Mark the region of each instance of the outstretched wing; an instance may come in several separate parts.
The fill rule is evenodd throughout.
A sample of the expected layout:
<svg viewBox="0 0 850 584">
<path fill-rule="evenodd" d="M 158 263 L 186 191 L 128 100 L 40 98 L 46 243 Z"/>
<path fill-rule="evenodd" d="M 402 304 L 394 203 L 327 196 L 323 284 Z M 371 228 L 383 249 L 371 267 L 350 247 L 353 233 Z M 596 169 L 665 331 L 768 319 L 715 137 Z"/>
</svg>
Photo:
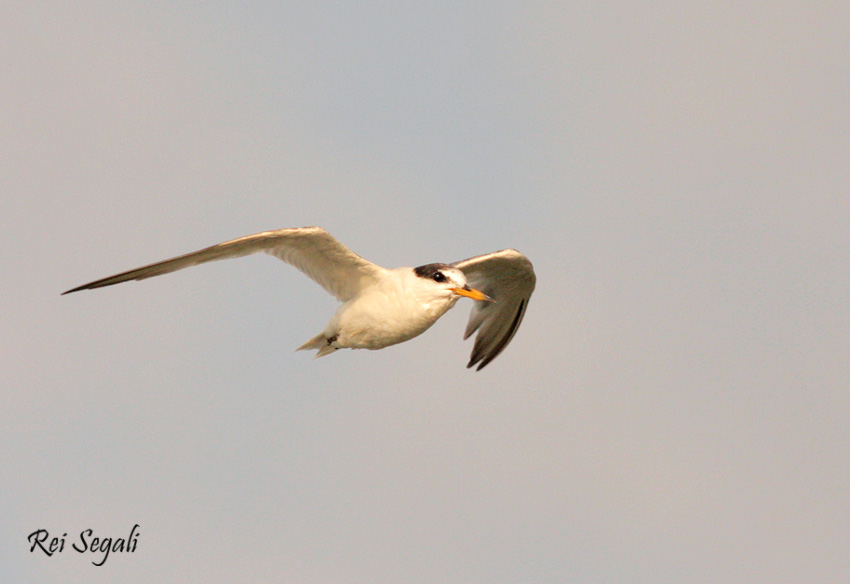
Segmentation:
<svg viewBox="0 0 850 584">
<path fill-rule="evenodd" d="M 492 298 L 496 302 L 476 302 L 473 306 L 465 333 L 464 340 L 478 330 L 468 368 L 478 364 L 477 371 L 484 367 L 504 350 L 518 329 L 535 286 L 536 280 L 532 265 L 526 256 L 513 249 L 507 249 L 456 262 L 451 265 L 463 271 L 471 287 L 480 290 Z"/>
<path fill-rule="evenodd" d="M 296 267 L 340 300 L 344 302 L 357 295 L 363 287 L 377 280 L 385 269 L 360 257 L 320 227 L 282 229 L 258 233 L 222 243 L 194 252 L 94 281 L 69 290 L 62 294 L 112 285 L 131 280 L 139 280 L 168 273 L 211 261 L 240 257 L 259 252 L 268 253 Z"/>
</svg>

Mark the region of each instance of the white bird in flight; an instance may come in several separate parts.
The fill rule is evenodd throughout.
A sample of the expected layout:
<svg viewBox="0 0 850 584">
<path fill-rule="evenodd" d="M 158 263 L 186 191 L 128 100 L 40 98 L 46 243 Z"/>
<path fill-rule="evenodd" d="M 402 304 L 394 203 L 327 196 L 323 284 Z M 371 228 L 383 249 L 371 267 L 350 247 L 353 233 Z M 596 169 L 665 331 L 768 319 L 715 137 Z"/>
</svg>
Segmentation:
<svg viewBox="0 0 850 584">
<path fill-rule="evenodd" d="M 447 264 L 435 263 L 412 268 L 385 269 L 357 255 L 322 228 L 313 226 L 266 231 L 225 242 L 197 251 L 91 282 L 67 291 L 63 294 L 157 276 L 210 261 L 246 256 L 258 252 L 268 253 L 294 266 L 319 284 L 343 303 L 332 317 L 323 331 L 297 349 L 317 349 L 317 358 L 343 348 L 376 350 L 412 339 L 427 330 L 463 296 L 475 300 L 463 339 L 478 331 L 467 367 L 483 368 L 502 352 L 516 332 L 522 320 L 536 281 L 532 265 L 526 256 L 513 249 L 507 249 Z"/>
</svg>

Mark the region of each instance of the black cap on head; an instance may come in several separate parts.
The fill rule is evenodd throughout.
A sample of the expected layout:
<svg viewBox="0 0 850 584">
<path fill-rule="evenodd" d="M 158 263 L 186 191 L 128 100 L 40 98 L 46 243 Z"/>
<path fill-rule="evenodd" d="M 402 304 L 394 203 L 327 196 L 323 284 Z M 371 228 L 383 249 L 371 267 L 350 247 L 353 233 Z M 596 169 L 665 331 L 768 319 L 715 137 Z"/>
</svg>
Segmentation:
<svg viewBox="0 0 850 584">
<path fill-rule="evenodd" d="M 440 282 L 445 281 L 445 275 L 441 272 L 446 269 L 451 269 L 451 265 L 440 263 L 434 263 L 432 264 L 428 264 L 414 268 L 415 274 L 419 277 Z"/>
</svg>

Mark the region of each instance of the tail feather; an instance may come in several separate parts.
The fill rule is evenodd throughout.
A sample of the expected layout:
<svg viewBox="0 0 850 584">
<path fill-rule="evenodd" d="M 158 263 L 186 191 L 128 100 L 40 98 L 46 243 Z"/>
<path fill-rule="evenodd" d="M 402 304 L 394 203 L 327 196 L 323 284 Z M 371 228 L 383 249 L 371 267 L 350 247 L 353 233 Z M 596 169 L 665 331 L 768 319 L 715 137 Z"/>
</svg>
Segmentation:
<svg viewBox="0 0 850 584">
<path fill-rule="evenodd" d="M 337 347 L 332 346 L 324 333 L 322 333 L 312 338 L 296 349 L 297 351 L 300 350 L 319 349 L 315 357 L 321 357 L 331 353 L 337 350 Z"/>
<path fill-rule="evenodd" d="M 296 349 L 296 351 L 312 349 L 320 349 L 327 345 L 327 340 L 324 333 L 320 333 L 320 334 L 312 338 Z"/>
<path fill-rule="evenodd" d="M 315 358 L 321 357 L 336 351 L 338 348 L 330 345 L 326 345 L 323 347 L 316 353 Z"/>
</svg>

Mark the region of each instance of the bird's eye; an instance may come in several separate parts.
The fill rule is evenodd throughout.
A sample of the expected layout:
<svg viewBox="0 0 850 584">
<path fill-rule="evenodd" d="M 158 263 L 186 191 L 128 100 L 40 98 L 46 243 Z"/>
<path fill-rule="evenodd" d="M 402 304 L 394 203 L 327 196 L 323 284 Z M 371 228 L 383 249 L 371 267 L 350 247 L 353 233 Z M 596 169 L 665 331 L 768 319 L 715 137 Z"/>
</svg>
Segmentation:
<svg viewBox="0 0 850 584">
<path fill-rule="evenodd" d="M 433 275 L 433 279 L 435 282 L 442 283 L 446 281 L 446 277 L 443 273 L 438 271 Z"/>
</svg>

